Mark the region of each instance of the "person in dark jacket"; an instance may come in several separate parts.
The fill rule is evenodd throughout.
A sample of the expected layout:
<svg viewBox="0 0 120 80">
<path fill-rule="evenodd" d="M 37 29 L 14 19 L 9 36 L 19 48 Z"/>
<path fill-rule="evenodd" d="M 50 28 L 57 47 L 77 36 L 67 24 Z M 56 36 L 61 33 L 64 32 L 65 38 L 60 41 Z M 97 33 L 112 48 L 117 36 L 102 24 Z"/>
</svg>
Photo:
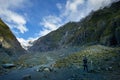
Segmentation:
<svg viewBox="0 0 120 80">
<path fill-rule="evenodd" d="M 83 59 L 83 63 L 84 71 L 87 71 L 88 73 L 88 64 L 87 63 L 88 61 L 86 56 L 84 56 Z"/>
</svg>

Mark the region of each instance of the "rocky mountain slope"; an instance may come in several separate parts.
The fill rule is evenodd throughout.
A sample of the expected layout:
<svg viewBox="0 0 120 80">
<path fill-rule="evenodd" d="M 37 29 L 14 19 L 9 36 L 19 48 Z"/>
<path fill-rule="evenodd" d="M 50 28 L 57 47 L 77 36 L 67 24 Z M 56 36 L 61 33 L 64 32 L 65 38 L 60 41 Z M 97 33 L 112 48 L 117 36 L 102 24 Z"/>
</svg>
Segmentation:
<svg viewBox="0 0 120 80">
<path fill-rule="evenodd" d="M 9 28 L 0 18 L 0 63 L 2 63 L 11 62 L 12 60 L 13 59 L 21 55 L 26 53 L 27 52 L 23 49 L 18 41 Z"/>
<path fill-rule="evenodd" d="M 38 52 L 45 51 L 51 51 L 56 49 L 69 47 L 72 46 L 77 46 L 93 44 L 101 44 L 109 46 L 119 46 L 120 44 L 120 36 L 119 38 L 120 32 L 120 1 L 116 3 L 113 3 L 110 7 L 106 7 L 103 9 L 99 9 L 101 10 L 91 12 L 91 14 L 87 16 L 87 17 L 83 19 L 79 22 L 70 22 L 61 27 L 55 31 L 52 32 L 48 34 L 47 35 L 40 38 L 36 41 L 35 41 L 33 46 L 29 48 L 30 51 L 34 51 Z"/>
</svg>

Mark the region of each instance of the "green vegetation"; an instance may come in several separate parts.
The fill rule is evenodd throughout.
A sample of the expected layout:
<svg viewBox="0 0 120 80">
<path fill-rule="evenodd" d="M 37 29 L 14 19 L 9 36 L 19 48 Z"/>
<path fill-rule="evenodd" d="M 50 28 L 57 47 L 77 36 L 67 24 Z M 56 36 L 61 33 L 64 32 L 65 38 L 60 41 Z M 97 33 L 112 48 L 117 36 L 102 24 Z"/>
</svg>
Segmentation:
<svg viewBox="0 0 120 80">
<path fill-rule="evenodd" d="M 7 25 L 0 19 L 0 28 L 1 32 L 0 30 L 0 36 L 4 37 L 5 39 L 10 40 L 8 39 L 12 40 L 16 37 L 12 35 L 12 33 Z"/>
<path fill-rule="evenodd" d="M 85 48 L 79 52 L 72 54 L 64 58 L 57 61 L 56 62 L 54 66 L 57 67 L 61 68 L 62 67 L 66 67 L 75 66 L 82 67 L 83 64 L 82 63 L 83 56 L 87 56 L 88 60 L 89 68 L 91 64 L 91 60 L 93 63 L 93 67 L 97 69 L 100 67 L 102 68 L 102 67 L 106 68 L 104 67 L 114 67 L 120 64 L 119 61 L 120 53 L 119 55 L 120 48 L 115 48 L 107 47 L 100 45 L 95 45 L 93 46 L 89 46 Z M 114 61 L 115 63 L 115 65 L 111 65 L 113 64 Z"/>
<path fill-rule="evenodd" d="M 0 43 L 3 48 L 5 48 L 6 53 L 9 53 L 7 54 L 11 53 L 11 55 L 14 54 L 16 54 L 16 51 L 17 53 L 22 52 L 24 53 L 24 49 L 23 49 L 18 41 L 14 35 L 11 31 L 9 27 L 0 19 Z M 19 52 L 17 52 L 17 51 L 18 51 Z"/>
</svg>

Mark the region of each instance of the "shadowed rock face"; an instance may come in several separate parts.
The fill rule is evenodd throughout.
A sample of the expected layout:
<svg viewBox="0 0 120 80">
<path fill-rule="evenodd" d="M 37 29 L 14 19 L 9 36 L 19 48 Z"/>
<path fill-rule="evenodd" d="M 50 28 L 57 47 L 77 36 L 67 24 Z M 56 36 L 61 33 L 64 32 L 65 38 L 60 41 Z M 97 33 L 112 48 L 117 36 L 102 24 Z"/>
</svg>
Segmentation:
<svg viewBox="0 0 120 80">
<path fill-rule="evenodd" d="M 23 49 L 18 41 L 9 28 L 0 18 L 0 49 L 4 51 L 10 55 L 11 56 L 24 54 L 25 52 L 25 50 Z"/>
<path fill-rule="evenodd" d="M 2 67 L 1 63 L 2 64 L 4 64 L 8 63 L 9 64 L 5 65 L 2 66 L 8 68 L 6 67 L 10 68 L 15 66 L 12 65 L 10 64 L 18 60 L 18 57 L 26 53 L 26 51 L 22 48 L 20 44 L 14 35 L 6 24 L 0 19 L 0 67 Z"/>
<path fill-rule="evenodd" d="M 87 17 L 83 19 L 79 22 L 70 22 L 61 27 L 55 31 L 52 32 L 47 35 L 40 38 L 36 41 L 34 42 L 33 46 L 28 49 L 29 50 L 33 52 L 34 51 L 38 52 L 45 51 L 50 51 L 61 48 L 66 48 L 72 46 L 78 46 L 92 44 L 101 44 L 109 46 L 116 46 L 120 45 L 120 40 L 119 36 L 120 32 L 120 1 L 115 3 L 114 3 L 109 7 L 107 7 L 103 9 L 101 9 L 95 12 L 91 12 L 91 14 L 87 16 Z"/>
</svg>

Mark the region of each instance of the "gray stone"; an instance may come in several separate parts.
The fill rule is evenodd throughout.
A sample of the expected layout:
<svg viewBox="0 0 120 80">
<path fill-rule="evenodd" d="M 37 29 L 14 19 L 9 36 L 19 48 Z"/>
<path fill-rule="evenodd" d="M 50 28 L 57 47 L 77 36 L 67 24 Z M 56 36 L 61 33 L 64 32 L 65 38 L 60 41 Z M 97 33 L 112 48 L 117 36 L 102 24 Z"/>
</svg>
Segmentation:
<svg viewBox="0 0 120 80">
<path fill-rule="evenodd" d="M 111 71 L 112 69 L 112 67 L 108 67 L 108 70 Z"/>
<path fill-rule="evenodd" d="M 5 68 L 10 68 L 15 67 L 15 64 L 9 63 L 5 63 L 7 64 L 2 64 L 2 67 Z"/>
<path fill-rule="evenodd" d="M 43 72 L 43 71 L 47 72 L 51 72 L 53 70 L 51 68 L 47 67 L 40 67 L 35 70 L 38 72 Z"/>
<path fill-rule="evenodd" d="M 50 72 L 50 68 L 46 68 L 48 67 L 44 68 L 44 71 L 49 72 Z"/>
</svg>

